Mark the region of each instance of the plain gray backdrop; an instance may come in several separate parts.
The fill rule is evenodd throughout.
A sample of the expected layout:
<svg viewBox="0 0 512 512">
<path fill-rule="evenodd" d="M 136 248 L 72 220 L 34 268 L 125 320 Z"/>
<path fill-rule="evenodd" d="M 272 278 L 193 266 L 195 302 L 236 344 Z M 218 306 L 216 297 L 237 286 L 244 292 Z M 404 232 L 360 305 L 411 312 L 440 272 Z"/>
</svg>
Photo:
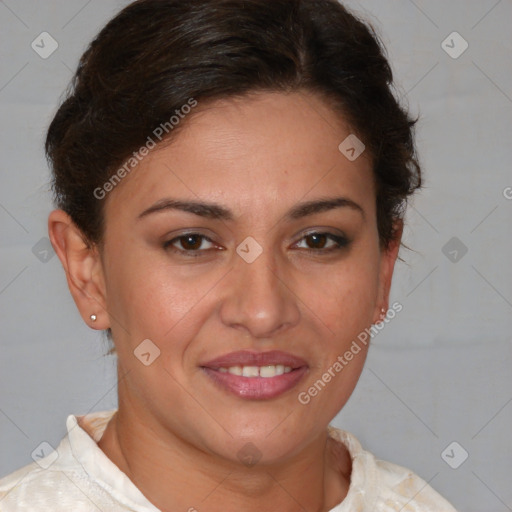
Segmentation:
<svg viewBox="0 0 512 512">
<path fill-rule="evenodd" d="M 386 44 L 401 96 L 406 96 L 412 113 L 422 116 L 417 129 L 418 146 L 426 185 L 409 206 L 404 242 L 415 251 L 401 250 L 406 263 L 396 264 L 390 303 L 399 301 L 404 308 L 374 339 L 362 377 L 348 404 L 332 423 L 355 434 L 375 456 L 413 469 L 463 512 L 504 512 L 512 509 L 512 442 L 510 437 L 512 414 L 512 273 L 511 269 L 512 211 L 512 34 L 510 28 L 512 4 L 511 0 L 351 0 L 344 3 L 373 23 Z M 87 44 L 104 24 L 128 2 L 109 0 L 0 0 L 0 112 L 1 167 L 0 182 L 0 309 L 1 313 L 0 402 L 0 477 L 32 461 L 31 453 L 43 440 L 55 447 L 64 435 L 66 416 L 117 407 L 115 357 L 103 357 L 107 346 L 101 333 L 88 328 L 80 318 L 69 293 L 61 265 L 47 240 L 47 215 L 52 210 L 48 170 L 43 153 L 44 132 Z M 59 45 L 49 57 L 31 46 L 46 37 L 45 52 Z"/>
</svg>

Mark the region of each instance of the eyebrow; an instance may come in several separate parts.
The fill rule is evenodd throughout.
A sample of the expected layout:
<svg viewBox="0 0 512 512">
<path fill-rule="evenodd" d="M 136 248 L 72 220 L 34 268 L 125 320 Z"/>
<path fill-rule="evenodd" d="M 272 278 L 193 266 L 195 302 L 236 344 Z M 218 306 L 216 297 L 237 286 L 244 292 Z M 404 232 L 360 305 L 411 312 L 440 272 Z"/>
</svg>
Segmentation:
<svg viewBox="0 0 512 512">
<path fill-rule="evenodd" d="M 173 210 L 184 211 L 205 218 L 229 221 L 234 221 L 234 214 L 228 209 L 216 203 L 173 199 L 169 198 L 165 198 L 158 201 L 138 215 L 139 220 L 151 214 Z M 293 207 L 286 213 L 284 218 L 289 221 L 296 220 L 319 213 L 339 208 L 348 208 L 360 212 L 363 218 L 365 218 L 365 213 L 363 208 L 356 202 L 346 197 L 336 197 L 332 198 L 325 198 L 301 203 Z"/>
</svg>

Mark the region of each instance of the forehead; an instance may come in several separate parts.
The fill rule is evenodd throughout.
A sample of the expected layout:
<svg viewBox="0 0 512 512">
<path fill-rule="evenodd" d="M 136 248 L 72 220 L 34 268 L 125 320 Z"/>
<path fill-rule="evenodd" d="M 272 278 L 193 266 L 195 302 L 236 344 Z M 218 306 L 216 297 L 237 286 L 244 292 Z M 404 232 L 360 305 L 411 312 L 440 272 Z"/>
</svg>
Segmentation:
<svg viewBox="0 0 512 512">
<path fill-rule="evenodd" d="M 354 161 L 350 161 L 339 149 L 339 145 L 352 133 L 342 117 L 319 98 L 309 93 L 252 93 L 247 97 L 223 99 L 203 105 L 199 104 L 171 141 L 156 149 L 143 159 L 108 197 L 108 207 L 141 210 L 165 196 L 214 199 L 227 203 L 241 214 L 244 207 L 265 212 L 270 201 L 292 202 L 320 195 L 351 194 L 360 202 L 374 202 L 373 177 L 369 155 L 364 153 Z"/>
</svg>

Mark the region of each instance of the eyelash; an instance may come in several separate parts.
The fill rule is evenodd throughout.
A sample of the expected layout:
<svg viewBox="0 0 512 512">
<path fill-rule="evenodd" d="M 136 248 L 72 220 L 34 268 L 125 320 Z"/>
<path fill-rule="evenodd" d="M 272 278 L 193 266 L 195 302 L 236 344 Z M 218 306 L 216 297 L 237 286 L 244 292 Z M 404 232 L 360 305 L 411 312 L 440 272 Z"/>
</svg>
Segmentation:
<svg viewBox="0 0 512 512">
<path fill-rule="evenodd" d="M 210 238 L 199 233 L 191 232 L 190 233 L 186 233 L 168 241 L 163 244 L 163 248 L 182 255 L 186 257 L 201 257 L 206 250 L 188 250 L 178 249 L 172 246 L 174 243 L 192 236 L 199 237 L 209 242 L 214 243 Z M 299 242 L 309 237 L 316 235 L 325 235 L 329 239 L 335 242 L 337 246 L 326 249 L 305 249 L 307 252 L 312 253 L 329 254 L 333 252 L 342 250 L 348 246 L 350 242 L 347 238 L 327 232 L 312 232 L 303 236 L 299 241 Z"/>
</svg>

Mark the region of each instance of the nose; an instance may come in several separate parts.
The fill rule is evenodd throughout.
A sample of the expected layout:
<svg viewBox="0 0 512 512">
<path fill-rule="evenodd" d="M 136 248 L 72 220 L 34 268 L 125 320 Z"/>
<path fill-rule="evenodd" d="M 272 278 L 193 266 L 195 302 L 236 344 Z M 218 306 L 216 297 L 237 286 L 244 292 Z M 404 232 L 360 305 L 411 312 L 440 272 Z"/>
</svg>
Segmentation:
<svg viewBox="0 0 512 512">
<path fill-rule="evenodd" d="M 286 329 L 290 329 L 298 323 L 300 316 L 299 299 L 293 290 L 294 286 L 292 275 L 285 267 L 286 262 L 281 261 L 278 265 L 276 256 L 270 250 L 263 248 L 263 251 L 255 261 L 249 263 L 237 255 L 235 259 L 234 266 L 228 277 L 229 281 L 225 285 L 227 289 L 220 311 L 221 319 L 225 325 L 245 332 L 255 339 L 269 338 Z"/>
</svg>

